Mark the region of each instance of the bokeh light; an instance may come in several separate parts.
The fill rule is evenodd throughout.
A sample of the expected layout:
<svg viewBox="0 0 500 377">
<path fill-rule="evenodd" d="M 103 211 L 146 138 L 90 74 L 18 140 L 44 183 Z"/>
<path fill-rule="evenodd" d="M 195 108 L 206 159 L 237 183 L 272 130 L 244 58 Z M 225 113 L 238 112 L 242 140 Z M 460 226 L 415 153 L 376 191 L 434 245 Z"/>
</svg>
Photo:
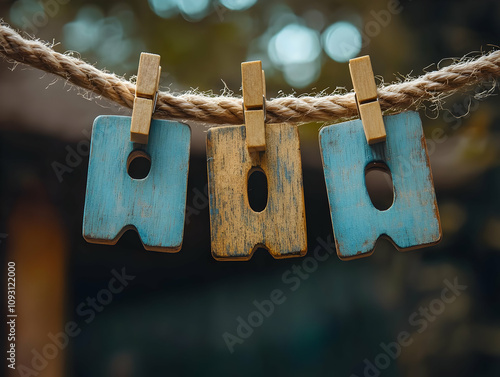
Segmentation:
<svg viewBox="0 0 500 377">
<path fill-rule="evenodd" d="M 248 9 L 254 5 L 258 1 L 256 0 L 219 0 L 221 5 L 222 5 L 228 9 L 236 11 L 240 11 Z"/>
<path fill-rule="evenodd" d="M 275 34 L 286 26 L 290 24 L 301 24 L 302 22 L 301 18 L 299 18 L 289 6 L 282 3 L 278 3 L 271 5 L 269 11 L 268 26 L 267 30 Z"/>
<path fill-rule="evenodd" d="M 63 39 L 65 47 L 80 52 L 91 52 L 95 54 L 103 65 L 127 68 L 132 64 L 137 64 L 137 62 L 131 60 L 137 52 L 144 48 L 144 44 L 141 40 L 134 36 L 135 27 L 136 23 L 134 13 L 127 7 L 116 7 L 111 10 L 109 16 L 106 17 L 100 8 L 92 5 L 82 7 L 77 14 L 74 20 L 66 24 L 63 28 Z"/>
<path fill-rule="evenodd" d="M 74 21 L 69 23 L 64 26 L 63 31 L 64 43 L 67 47 L 80 52 L 86 52 L 94 48 L 100 39 L 99 33 L 100 29 L 95 25 L 102 20 L 104 16 L 102 12 L 98 7 L 92 6 L 87 6 L 80 9 Z"/>
<path fill-rule="evenodd" d="M 288 84 L 294 87 L 299 89 L 303 88 L 307 86 L 318 79 L 321 71 L 321 65 L 319 59 L 316 59 L 315 61 L 302 63 L 290 64 L 284 66 L 283 71 L 284 77 Z"/>
<path fill-rule="evenodd" d="M 362 44 L 362 38 L 358 29 L 352 24 L 346 21 L 342 21 L 333 24 L 325 30 L 322 36 L 323 47 L 328 56 L 332 59 L 338 62 L 346 62 L 359 54 Z"/>
<path fill-rule="evenodd" d="M 177 0 L 179 9 L 185 18 L 189 20 L 198 20 L 204 17 L 207 13 L 209 9 L 210 0 Z"/>
<path fill-rule="evenodd" d="M 275 65 L 279 66 L 300 63 L 304 63 L 311 62 L 318 58 L 321 52 L 321 48 L 318 33 L 315 31 L 299 24 L 289 24 L 280 31 L 269 41 L 268 52 L 271 59 Z"/>
<path fill-rule="evenodd" d="M 178 11 L 177 0 L 148 0 L 150 7 L 154 13 L 163 18 L 170 18 L 177 15 Z"/>
<path fill-rule="evenodd" d="M 12 23 L 20 27 L 25 27 L 24 23 L 31 22 L 27 19 L 31 16 L 32 18 L 34 14 L 39 13 L 44 11 L 43 4 L 33 0 L 18 0 L 12 4 L 9 10 L 9 15 Z"/>
<path fill-rule="evenodd" d="M 320 59 L 321 57 L 321 46 L 318 32 L 303 25 L 297 23 L 293 23 L 284 27 L 269 40 L 267 52 L 271 61 L 275 67 L 283 71 L 284 77 L 287 83 L 295 87 L 302 88 L 308 85 L 319 77 L 321 69 Z"/>
<path fill-rule="evenodd" d="M 179 11 L 184 17 L 184 18 L 190 21 L 196 21 L 201 19 L 207 15 L 209 11 L 210 0 L 148 0 L 150 7 L 154 13 L 163 18 L 170 18 L 179 14 Z"/>
</svg>

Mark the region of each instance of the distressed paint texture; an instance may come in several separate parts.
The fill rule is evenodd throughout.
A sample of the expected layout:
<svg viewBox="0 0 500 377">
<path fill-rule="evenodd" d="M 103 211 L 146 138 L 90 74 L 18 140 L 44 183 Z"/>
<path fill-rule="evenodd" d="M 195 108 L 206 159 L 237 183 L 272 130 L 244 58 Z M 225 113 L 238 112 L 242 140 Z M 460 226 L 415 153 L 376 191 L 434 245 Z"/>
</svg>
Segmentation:
<svg viewBox="0 0 500 377">
<path fill-rule="evenodd" d="M 189 126 L 180 123 L 162 120 L 153 120 L 151 124 L 149 143 L 145 145 L 130 143 L 130 117 L 116 116 L 102 116 L 95 119 L 93 128 L 85 204 L 83 227 L 83 237 L 90 242 L 108 244 L 115 244 L 127 229 L 136 228 L 146 250 L 176 252 L 181 248 L 183 235 L 191 132 Z M 151 157 L 151 168 L 148 176 L 143 179 L 132 179 L 127 172 L 127 160 L 131 151 L 140 150 L 146 152 Z"/>
<path fill-rule="evenodd" d="M 220 260 L 249 260 L 257 247 L 265 247 L 274 258 L 302 256 L 306 253 L 307 245 L 301 160 L 298 130 L 294 125 L 278 124 L 266 127 L 266 148 L 264 152 L 250 154 L 246 144 L 246 126 L 221 127 L 209 129 L 207 137 L 207 155 L 212 248 L 213 258 Z M 268 184 L 268 200 L 266 208 L 261 212 L 254 212 L 249 205 L 247 187 L 248 176 L 252 167 L 260 167 L 266 175 Z"/>
<path fill-rule="evenodd" d="M 338 255 L 342 260 L 370 255 L 379 236 L 388 236 L 399 250 L 407 250 L 437 243 L 441 237 L 441 227 L 425 141 L 419 116 L 417 112 L 407 112 L 384 117 L 387 136 L 386 142 L 371 145 L 367 144 L 361 119 L 325 127 L 320 132 L 320 144 L 334 232 Z M 372 162 L 385 162 L 391 171 L 394 189 L 394 201 L 391 207 L 384 211 L 380 211 L 373 206 L 366 188 L 365 179 L 365 167 Z"/>
</svg>

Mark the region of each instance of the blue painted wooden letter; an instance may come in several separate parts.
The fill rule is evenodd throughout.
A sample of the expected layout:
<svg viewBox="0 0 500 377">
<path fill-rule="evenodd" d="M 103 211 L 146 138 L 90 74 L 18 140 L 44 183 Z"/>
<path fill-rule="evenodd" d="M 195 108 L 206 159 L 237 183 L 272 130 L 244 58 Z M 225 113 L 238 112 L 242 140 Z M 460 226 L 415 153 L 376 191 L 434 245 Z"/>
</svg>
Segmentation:
<svg viewBox="0 0 500 377">
<path fill-rule="evenodd" d="M 136 229 L 146 249 L 155 251 L 176 252 L 181 248 L 183 235 L 191 132 L 189 126 L 180 123 L 162 120 L 152 120 L 149 141 L 146 146 L 130 142 L 130 117 L 116 116 L 101 116 L 95 119 L 92 135 L 83 226 L 83 236 L 89 242 L 109 244 L 115 244 L 127 229 Z M 149 157 L 151 164 L 149 173 L 144 179 L 133 179 L 128 174 L 127 165 L 137 153 Z"/>
<path fill-rule="evenodd" d="M 320 132 L 320 142 L 325 178 L 338 254 L 341 259 L 347 259 L 370 255 L 373 251 L 377 239 L 381 236 L 389 237 L 399 250 L 407 250 L 437 243 L 441 237 L 441 228 L 425 141 L 419 116 L 417 112 L 407 112 L 384 117 L 387 136 L 387 141 L 369 146 L 366 140 L 361 119 L 325 127 Z M 391 171 L 394 189 L 394 198 L 392 206 L 386 210 L 380 211 L 373 206 L 366 188 L 365 179 L 365 169 L 371 162 L 384 162 Z"/>
</svg>

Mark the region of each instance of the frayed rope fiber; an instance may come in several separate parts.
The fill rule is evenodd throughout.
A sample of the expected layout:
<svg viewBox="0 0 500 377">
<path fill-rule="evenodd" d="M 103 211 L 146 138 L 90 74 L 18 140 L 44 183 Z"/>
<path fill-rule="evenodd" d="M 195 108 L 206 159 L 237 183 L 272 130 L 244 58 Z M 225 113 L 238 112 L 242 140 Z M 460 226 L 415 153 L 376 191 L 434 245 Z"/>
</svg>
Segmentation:
<svg viewBox="0 0 500 377">
<path fill-rule="evenodd" d="M 24 38 L 6 24 L 0 24 L 0 53 L 6 58 L 59 76 L 76 85 L 128 108 L 132 108 L 135 94 L 135 84 L 114 74 L 105 72 L 75 57 L 59 53 L 43 42 Z M 383 111 L 390 112 L 419 108 L 426 99 L 438 105 L 441 99 L 454 93 L 500 77 L 500 51 L 496 50 L 473 59 L 465 58 L 438 70 L 427 73 L 417 78 L 379 87 L 378 92 L 379 100 Z M 210 96 L 188 93 L 177 95 L 165 92 L 159 92 L 154 117 L 164 119 L 192 120 L 201 122 L 217 124 L 240 124 L 244 122 L 241 98 L 225 96 Z M 289 96 L 276 98 L 266 102 L 267 123 L 324 121 L 331 122 L 338 119 L 346 119 L 357 117 L 357 109 L 353 92 L 342 94 L 297 97 Z"/>
</svg>

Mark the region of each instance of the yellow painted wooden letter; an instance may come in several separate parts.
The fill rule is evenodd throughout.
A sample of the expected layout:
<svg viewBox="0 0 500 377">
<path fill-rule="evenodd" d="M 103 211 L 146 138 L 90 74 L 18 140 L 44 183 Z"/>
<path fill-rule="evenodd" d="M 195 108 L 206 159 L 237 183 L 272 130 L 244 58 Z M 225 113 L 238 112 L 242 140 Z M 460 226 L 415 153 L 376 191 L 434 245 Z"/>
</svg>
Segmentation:
<svg viewBox="0 0 500 377">
<path fill-rule="evenodd" d="M 266 148 L 264 152 L 252 153 L 248 150 L 246 143 L 246 125 L 213 128 L 208 131 L 207 144 L 208 179 L 209 186 L 212 254 L 214 258 L 220 260 L 249 260 L 257 247 L 264 247 L 276 258 L 303 256 L 307 249 L 304 197 L 303 192 L 301 160 L 298 130 L 294 125 L 284 124 L 272 124 L 265 127 Z M 247 185 L 250 172 L 258 167 L 266 174 L 268 186 L 268 198 L 265 210 L 256 213 L 250 206 L 248 198 Z"/>
</svg>

